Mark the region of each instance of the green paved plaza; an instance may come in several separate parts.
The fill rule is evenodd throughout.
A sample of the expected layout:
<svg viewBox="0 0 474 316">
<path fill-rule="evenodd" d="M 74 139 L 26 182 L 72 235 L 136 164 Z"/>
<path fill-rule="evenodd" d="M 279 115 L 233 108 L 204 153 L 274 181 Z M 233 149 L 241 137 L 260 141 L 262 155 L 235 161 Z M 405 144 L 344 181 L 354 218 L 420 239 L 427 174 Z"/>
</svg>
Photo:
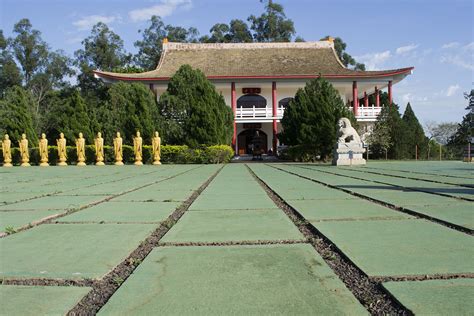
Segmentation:
<svg viewBox="0 0 474 316">
<path fill-rule="evenodd" d="M 126 280 L 116 279 L 119 288 L 111 291 L 111 298 L 102 303 L 99 313 L 106 315 L 154 314 L 205 315 L 225 314 L 338 315 L 360 315 L 368 313 L 351 286 L 345 286 L 337 271 L 330 268 L 331 256 L 322 258 L 296 226 L 305 223 L 328 240 L 356 267 L 415 314 L 466 315 L 472 312 L 474 244 L 474 166 L 459 162 L 369 162 L 366 166 L 341 168 L 317 164 L 260 163 L 216 165 L 115 166 L 0 168 L 0 279 L 5 281 L 0 287 L 1 315 L 65 314 L 90 292 L 91 287 L 55 286 L 53 282 L 75 282 L 92 279 L 99 282 L 118 266 L 159 227 L 168 230 L 144 259 L 134 263 L 136 268 Z M 288 204 L 299 217 L 295 223 L 267 193 L 257 178 Z M 203 191 L 196 191 L 207 181 L 212 179 Z M 38 284 L 44 278 L 53 283 Z"/>
</svg>

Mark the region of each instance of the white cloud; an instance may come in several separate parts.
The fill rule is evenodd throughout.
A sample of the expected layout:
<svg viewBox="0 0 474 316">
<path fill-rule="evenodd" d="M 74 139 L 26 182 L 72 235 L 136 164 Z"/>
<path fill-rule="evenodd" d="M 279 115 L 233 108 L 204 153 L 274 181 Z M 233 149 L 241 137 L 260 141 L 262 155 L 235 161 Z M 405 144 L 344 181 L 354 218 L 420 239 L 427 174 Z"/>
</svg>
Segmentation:
<svg viewBox="0 0 474 316">
<path fill-rule="evenodd" d="M 129 12 L 129 16 L 133 22 L 149 20 L 153 15 L 163 17 L 161 18 L 172 15 L 177 9 L 187 9 L 191 8 L 192 4 L 192 0 L 161 0 L 160 4 L 145 8 L 133 10 Z"/>
<path fill-rule="evenodd" d="M 380 69 L 379 67 L 392 56 L 390 51 L 388 49 L 387 51 L 374 53 L 370 53 L 363 55 L 355 57 L 356 60 L 365 64 L 368 71 L 369 70 L 376 70 Z"/>
<path fill-rule="evenodd" d="M 426 96 L 417 96 L 411 93 L 407 93 L 402 95 L 402 104 L 405 104 L 409 102 L 413 103 L 414 102 L 418 104 L 420 103 L 424 103 L 428 101 L 428 97 Z"/>
<path fill-rule="evenodd" d="M 417 44 L 410 44 L 410 45 L 399 47 L 396 50 L 396 54 L 399 55 L 404 55 L 416 49 L 419 45 Z"/>
<path fill-rule="evenodd" d="M 464 45 L 464 49 L 474 51 L 474 42 L 472 42 L 470 43 L 465 46 Z"/>
<path fill-rule="evenodd" d="M 455 85 L 450 85 L 447 90 L 446 95 L 448 97 L 455 95 L 456 93 L 460 88 L 461 87 L 457 84 Z"/>
<path fill-rule="evenodd" d="M 77 27 L 78 30 L 87 30 L 91 29 L 93 25 L 97 24 L 98 22 L 102 22 L 106 24 L 109 24 L 114 22 L 120 20 L 120 16 L 112 16 L 94 15 L 90 15 L 73 22 L 72 24 Z"/>
<path fill-rule="evenodd" d="M 460 46 L 460 43 L 458 42 L 452 42 L 445 44 L 440 48 L 445 49 L 456 48 Z"/>
<path fill-rule="evenodd" d="M 465 59 L 459 55 L 446 55 L 441 57 L 440 61 L 442 62 L 440 63 L 447 63 L 455 65 L 471 71 L 474 71 L 474 65 L 472 61 L 472 57 L 470 61 Z"/>
</svg>

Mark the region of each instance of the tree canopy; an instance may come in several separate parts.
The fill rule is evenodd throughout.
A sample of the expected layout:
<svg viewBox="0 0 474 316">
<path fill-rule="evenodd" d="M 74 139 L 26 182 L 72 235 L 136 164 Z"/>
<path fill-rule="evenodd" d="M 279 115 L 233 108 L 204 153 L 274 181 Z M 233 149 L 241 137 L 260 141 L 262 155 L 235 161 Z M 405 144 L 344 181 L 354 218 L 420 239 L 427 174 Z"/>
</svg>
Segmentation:
<svg viewBox="0 0 474 316">
<path fill-rule="evenodd" d="M 338 120 L 342 117 L 347 117 L 354 121 L 353 115 L 345 106 L 337 90 L 325 79 L 319 77 L 308 82 L 304 88 L 298 90 L 293 100 L 291 100 L 287 108 L 281 121 L 283 131 L 279 137 L 282 142 L 289 145 L 302 145 L 315 156 L 319 155 L 323 160 L 329 156 L 336 141 L 337 125 Z"/>
<path fill-rule="evenodd" d="M 195 147 L 202 145 L 229 144 L 232 136 L 232 111 L 225 103 L 223 96 L 219 94 L 201 71 L 193 69 L 188 65 L 183 65 L 170 80 L 167 91 L 161 95 L 159 103 L 160 113 L 164 120 L 163 133 L 168 143 L 175 144 L 185 144 L 191 147 Z"/>
</svg>

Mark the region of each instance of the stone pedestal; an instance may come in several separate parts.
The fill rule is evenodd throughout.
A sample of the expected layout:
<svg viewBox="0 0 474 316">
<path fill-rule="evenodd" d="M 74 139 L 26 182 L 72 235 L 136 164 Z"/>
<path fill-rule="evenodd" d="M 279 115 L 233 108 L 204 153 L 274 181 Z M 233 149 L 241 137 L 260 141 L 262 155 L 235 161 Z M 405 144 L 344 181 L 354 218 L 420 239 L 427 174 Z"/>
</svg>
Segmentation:
<svg viewBox="0 0 474 316">
<path fill-rule="evenodd" d="M 365 165 L 367 161 L 363 158 L 363 154 L 366 150 L 361 143 L 337 143 L 334 149 L 333 158 L 332 164 L 337 166 L 344 165 L 342 166 L 357 165 Z"/>
</svg>

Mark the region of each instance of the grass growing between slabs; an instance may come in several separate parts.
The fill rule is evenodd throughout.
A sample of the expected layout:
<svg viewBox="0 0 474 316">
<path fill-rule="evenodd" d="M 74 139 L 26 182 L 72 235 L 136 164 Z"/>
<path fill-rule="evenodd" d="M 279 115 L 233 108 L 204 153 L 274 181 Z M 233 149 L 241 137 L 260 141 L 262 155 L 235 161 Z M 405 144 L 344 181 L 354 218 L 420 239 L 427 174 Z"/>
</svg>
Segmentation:
<svg viewBox="0 0 474 316">
<path fill-rule="evenodd" d="M 14 232 L 21 227 L 25 230 L 0 238 L 0 277 L 8 282 L 0 286 L 3 303 L 2 314 L 65 314 L 93 289 L 73 283 L 91 279 L 99 281 L 119 265 L 159 227 L 170 227 L 169 231 L 158 241 L 145 259 L 130 263 L 137 267 L 128 278 L 114 281 L 118 289 L 98 313 L 105 315 L 130 314 L 321 314 L 368 314 L 351 286 L 346 287 L 329 261 L 324 261 L 289 217 L 275 203 L 249 169 L 301 216 L 300 220 L 322 234 L 358 269 L 371 278 L 415 314 L 467 314 L 474 308 L 469 302 L 474 292 L 472 260 L 474 253 L 473 237 L 468 230 L 474 228 L 473 199 L 474 168 L 470 165 L 458 163 L 371 162 L 365 167 L 343 168 L 302 164 L 230 164 L 223 167 L 214 165 L 183 165 L 103 167 L 0 168 L 0 231 Z M 187 209 L 172 228 L 167 218 L 184 205 Z M 68 287 L 40 283 L 43 279 L 74 284 Z M 219 170 L 218 174 L 198 196 L 196 190 Z M 413 214 L 401 213 L 398 208 L 408 208 Z"/>
</svg>

